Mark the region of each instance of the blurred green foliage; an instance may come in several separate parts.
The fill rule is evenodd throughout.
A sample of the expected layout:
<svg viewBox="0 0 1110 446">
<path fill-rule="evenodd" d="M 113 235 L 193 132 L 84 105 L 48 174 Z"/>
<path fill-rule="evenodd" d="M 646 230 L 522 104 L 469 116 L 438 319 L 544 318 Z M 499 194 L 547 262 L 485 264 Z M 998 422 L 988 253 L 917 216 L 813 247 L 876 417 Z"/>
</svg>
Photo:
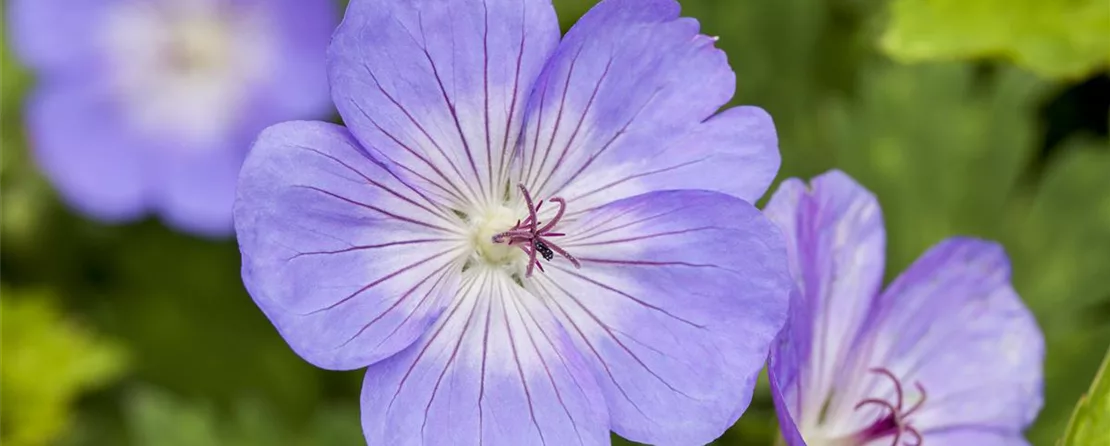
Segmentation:
<svg viewBox="0 0 1110 446">
<path fill-rule="evenodd" d="M 888 278 L 892 278 L 932 244 L 952 235 L 972 235 L 1001 241 L 1012 257 L 1014 285 L 1037 316 L 1047 338 L 1046 405 L 1029 437 L 1033 445 L 1055 445 L 1110 340 L 1110 144 L 1105 127 L 1110 99 L 1079 96 L 1084 106 L 1060 113 L 1046 111 L 1084 82 L 1110 86 L 1105 73 L 1110 5 L 1102 0 L 1034 1 L 828 0 L 682 0 L 684 14 L 700 19 L 705 33 L 719 36 L 738 78 L 736 104 L 762 105 L 776 119 L 783 158 L 781 177 L 810 177 L 834 167 L 847 171 L 879 196 L 888 229 Z M 0 45 L 3 67 L 0 73 L 0 190 L 2 194 L 0 268 L 4 288 L 4 410 L 23 398 L 52 402 L 54 413 L 75 413 L 60 445 L 307 445 L 358 444 L 361 440 L 357 406 L 361 374 L 320 371 L 298 359 L 287 347 L 241 288 L 235 242 L 198 239 L 175 233 L 153 220 L 115 227 L 87 221 L 64 208 L 35 169 L 22 133 L 20 106 L 33 80 L 11 61 L 6 45 Z M 747 413 L 716 445 L 772 445 L 778 430 L 764 378 Z M 102 362 L 100 379 L 66 376 L 62 365 L 113 356 L 102 351 L 126 351 L 131 359 L 128 376 L 103 390 L 83 393 L 120 375 Z M 48 362 L 26 360 L 8 345 L 21 338 L 35 343 L 85 346 L 67 351 L 37 346 L 30 351 L 59 356 Z M 565 29 L 593 4 L 593 0 L 555 0 Z M 38 380 L 8 380 L 8 372 L 17 367 Z M 36 327 L 39 338 L 9 336 L 21 327 Z M 1104 121 L 1092 128 L 1087 120 L 1091 103 Z M 13 431 L 8 412 L 3 412 L 4 445 Z M 37 397 L 44 382 L 62 396 Z M 10 305 L 49 309 L 17 312 Z M 93 331 L 117 341 L 105 345 Z M 907 61 L 947 60 L 909 66 Z"/>
<path fill-rule="evenodd" d="M 0 425 L 5 426 L 0 436 L 0 443 L 11 446 L 35 446 L 52 444 L 66 431 L 71 421 L 71 406 L 80 394 L 106 385 L 119 378 L 127 366 L 127 356 L 122 346 L 115 342 L 105 340 L 65 317 L 50 296 L 42 292 L 15 293 L 1 289 L 0 312 L 3 316 L 2 341 L 3 360 L 0 364 L 0 393 L 4 399 L 0 412 Z"/>
<path fill-rule="evenodd" d="M 894 0 L 891 6 L 891 22 L 882 39 L 882 48 L 892 56 L 906 62 L 961 59 L 983 57 L 1002 57 L 1028 69 L 1048 77 L 1077 78 L 1088 75 L 1099 68 L 1105 68 L 1110 61 L 1110 4 L 1103 0 Z"/>
<path fill-rule="evenodd" d="M 139 388 L 126 397 L 124 411 L 131 439 L 135 444 L 157 446 L 274 446 L 278 445 L 301 446 L 357 444 L 363 440 L 357 407 L 353 405 L 320 408 L 315 410 L 308 423 L 295 429 L 285 424 L 274 422 L 281 418 L 267 403 L 257 400 L 238 400 L 226 416 L 213 409 L 210 404 L 191 402 L 151 388 Z"/>
<path fill-rule="evenodd" d="M 1110 375 L 1107 371 L 1110 367 L 1110 351 L 1108 351 L 1089 391 L 1080 401 L 1075 410 L 1065 436 L 1060 442 L 1060 446 L 1080 446 L 1093 445 L 1110 441 Z"/>
</svg>

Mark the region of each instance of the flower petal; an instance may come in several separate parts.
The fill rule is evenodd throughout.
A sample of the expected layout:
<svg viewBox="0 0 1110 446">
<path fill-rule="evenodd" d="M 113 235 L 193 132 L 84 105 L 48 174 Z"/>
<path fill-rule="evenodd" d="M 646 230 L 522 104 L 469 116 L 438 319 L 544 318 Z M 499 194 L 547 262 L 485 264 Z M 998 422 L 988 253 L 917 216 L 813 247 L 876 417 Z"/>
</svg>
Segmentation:
<svg viewBox="0 0 1110 446">
<path fill-rule="evenodd" d="M 613 431 L 630 440 L 655 444 L 704 444 L 721 435 L 740 416 L 750 402 L 757 375 L 762 368 L 772 339 L 782 327 L 786 316 L 789 279 L 781 233 L 752 206 L 737 198 L 709 191 L 667 191 L 640 195 L 603 206 L 568 224 L 558 245 L 579 258 L 581 270 L 560 259 L 546 264 L 546 273 L 537 272 L 529 281 L 557 315 L 591 365 L 606 397 Z"/>
<path fill-rule="evenodd" d="M 912 421 L 923 432 L 936 429 L 973 426 L 1004 434 L 1018 435 L 1034 420 L 1042 405 L 1044 340 L 1035 320 L 1011 286 L 1009 262 L 1003 249 L 997 244 L 971 238 L 951 238 L 930 249 L 897 279 L 876 303 L 873 317 L 877 325 L 870 340 L 875 348 L 859 350 L 873 352 L 863 360 L 870 366 L 885 366 L 908 383 L 918 382 L 926 389 L 927 399 Z M 892 392 L 887 382 L 880 391 L 876 381 L 868 388 L 888 394 Z"/>
<path fill-rule="evenodd" d="M 986 429 L 963 428 L 961 429 L 942 430 L 930 432 L 923 432 L 923 444 L 951 446 L 1028 446 L 1029 442 L 1019 434 L 997 432 Z"/>
<path fill-rule="evenodd" d="M 317 366 L 332 369 L 362 368 L 407 347 L 432 324 L 454 291 L 461 249 L 450 218 L 370 159 L 343 127 L 318 122 L 290 122 L 271 127 L 259 137 L 242 168 L 235 207 L 235 224 L 243 259 L 243 280 L 252 297 L 298 354 Z"/>
<path fill-rule="evenodd" d="M 503 197 L 509 176 L 507 164 L 518 137 L 525 101 L 535 79 L 559 39 L 557 18 L 549 0 L 353 0 L 329 50 L 329 73 L 334 101 L 353 134 L 365 145 L 374 149 L 376 158 L 401 166 L 403 173 L 429 190 L 457 203 L 470 202 L 482 203 Z"/>
<path fill-rule="evenodd" d="M 765 192 L 780 164 L 773 123 L 767 114 L 756 107 L 741 107 L 710 117 L 733 97 L 736 80 L 724 53 L 713 46 L 715 39 L 698 34 L 698 21 L 679 17 L 679 4 L 672 0 L 602 0 L 571 29 L 540 76 L 528 105 L 522 147 L 516 167 L 523 182 L 537 196 L 561 195 L 585 209 L 654 190 L 687 188 L 720 191 L 753 202 Z"/>
<path fill-rule="evenodd" d="M 785 326 L 774 341 L 768 361 L 769 383 L 782 438 L 787 446 L 807 446 L 793 414 L 802 415 L 798 375 L 805 363 L 811 342 L 808 330 L 802 329 L 795 330 L 796 320 L 810 320 L 806 309 L 799 307 L 806 304 L 796 286 L 791 292 L 790 311 Z"/>
<path fill-rule="evenodd" d="M 156 164 L 158 204 L 161 208 L 160 213 L 170 225 L 194 233 L 217 237 L 226 236 L 232 232 L 233 226 L 232 216 L 237 180 L 246 150 L 247 142 L 241 147 L 230 146 L 212 147 L 182 147 L 175 149 L 160 150 Z"/>
<path fill-rule="evenodd" d="M 23 63 L 36 69 L 59 70 L 75 68 L 73 75 L 87 77 L 93 67 L 89 64 L 95 60 L 98 41 L 95 37 L 106 16 L 119 1 L 115 0 L 9 0 L 5 22 L 11 26 L 11 43 Z"/>
<path fill-rule="evenodd" d="M 147 170 L 149 162 L 145 145 L 124 128 L 119 113 L 103 95 L 94 88 L 64 82 L 43 87 L 31 97 L 27 113 L 29 138 L 36 161 L 67 203 L 97 219 L 108 221 L 122 221 L 137 218 L 146 211 L 150 194 Z"/>
<path fill-rule="evenodd" d="M 854 347 L 852 341 L 861 330 L 872 302 L 880 291 L 885 259 L 885 233 L 880 209 L 874 196 L 844 173 L 834 170 L 813 179 L 809 188 L 797 179 L 785 180 L 766 207 L 765 212 L 784 232 L 799 303 L 791 306 L 791 320 L 777 348 L 772 351 L 776 366 L 771 371 L 784 395 L 789 397 L 791 413 L 797 423 L 816 422 L 820 408 L 831 394 L 835 383 Z"/>
<path fill-rule="evenodd" d="M 363 427 L 369 445 L 454 445 L 458 444 L 511 445 L 608 445 L 609 439 L 603 398 L 586 365 L 566 335 L 535 296 L 527 294 L 502 271 L 479 267 L 469 270 L 454 304 L 428 333 L 408 349 L 368 369 L 362 395 Z"/>
</svg>

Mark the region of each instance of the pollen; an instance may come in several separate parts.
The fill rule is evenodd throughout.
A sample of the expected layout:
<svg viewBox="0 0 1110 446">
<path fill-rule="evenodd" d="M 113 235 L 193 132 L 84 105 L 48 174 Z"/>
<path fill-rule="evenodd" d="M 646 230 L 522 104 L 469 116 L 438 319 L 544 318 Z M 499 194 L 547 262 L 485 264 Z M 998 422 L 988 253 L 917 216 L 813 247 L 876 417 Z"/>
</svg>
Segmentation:
<svg viewBox="0 0 1110 446">
<path fill-rule="evenodd" d="M 526 259 L 526 255 L 515 247 L 493 241 L 495 236 L 513 225 L 518 221 L 521 210 L 498 204 L 473 217 L 469 240 L 473 247 L 478 260 L 492 266 L 510 266 L 514 264 L 522 264 Z"/>
</svg>

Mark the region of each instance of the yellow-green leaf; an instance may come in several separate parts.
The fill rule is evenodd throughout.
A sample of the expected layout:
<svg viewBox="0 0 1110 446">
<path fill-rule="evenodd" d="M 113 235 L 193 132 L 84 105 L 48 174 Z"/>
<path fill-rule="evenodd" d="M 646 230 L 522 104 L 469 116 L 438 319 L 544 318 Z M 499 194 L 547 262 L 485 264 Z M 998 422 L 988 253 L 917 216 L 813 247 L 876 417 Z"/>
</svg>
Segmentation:
<svg viewBox="0 0 1110 446">
<path fill-rule="evenodd" d="M 1110 351 L 1108 351 L 1100 369 L 1088 393 L 1081 398 L 1074 412 L 1066 434 L 1061 440 L 1061 446 L 1084 446 L 1104 444 L 1110 443 L 1110 376 L 1107 371 L 1110 366 Z"/>
<path fill-rule="evenodd" d="M 894 58 L 907 62 L 987 57 L 1003 57 L 1046 77 L 1076 79 L 1110 63 L 1110 2 L 1102 0 L 896 0 L 891 5 L 891 21 L 881 41 L 882 48 Z"/>
<path fill-rule="evenodd" d="M 0 387 L 4 400 L 0 415 L 4 427 L 0 442 L 7 446 L 34 446 L 51 444 L 64 433 L 70 422 L 72 402 L 82 393 L 107 384 L 121 375 L 126 366 L 126 354 L 120 346 L 100 338 L 93 333 L 65 318 L 47 295 L 39 293 L 14 295 L 10 290 L 4 290 L 0 305 L 3 316 L 2 337 L 3 360 L 0 364 Z"/>
</svg>

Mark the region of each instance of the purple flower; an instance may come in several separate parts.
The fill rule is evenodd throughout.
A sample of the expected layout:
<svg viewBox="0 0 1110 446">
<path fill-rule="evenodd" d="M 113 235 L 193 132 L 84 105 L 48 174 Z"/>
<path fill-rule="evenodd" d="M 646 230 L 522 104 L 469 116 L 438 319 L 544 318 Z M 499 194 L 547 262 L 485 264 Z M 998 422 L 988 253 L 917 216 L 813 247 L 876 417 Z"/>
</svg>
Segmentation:
<svg viewBox="0 0 1110 446">
<path fill-rule="evenodd" d="M 13 45 L 25 63 L 39 73 L 39 88 L 29 100 L 27 114 L 29 137 L 38 163 L 66 201 L 84 213 L 103 221 L 127 221 L 152 211 L 161 214 L 171 225 L 200 234 L 230 234 L 236 177 L 251 141 L 268 125 L 290 119 L 325 117 L 329 109 L 324 52 L 337 19 L 332 2 L 295 0 L 13 0 L 9 2 Z"/>
<path fill-rule="evenodd" d="M 1009 261 L 999 245 L 971 238 L 951 238 L 930 249 L 884 291 L 880 292 L 884 266 L 885 235 L 881 213 L 874 196 L 842 172 L 832 171 L 814 179 L 808 187 L 796 178 L 785 181 L 767 206 L 766 214 L 784 230 L 796 287 L 792 299 L 790 319 L 771 353 L 769 368 L 774 399 L 788 445 L 908 445 L 981 446 L 1026 444 L 1021 433 L 1034 419 L 1042 404 L 1043 337 L 1034 319 L 1010 285 Z"/>
<path fill-rule="evenodd" d="M 632 440 L 662 444 L 703 444 L 722 434 L 747 407 L 770 344 L 785 321 L 790 281 L 780 231 L 750 204 L 765 192 L 778 167 L 777 141 L 769 115 L 754 107 L 739 107 L 716 113 L 732 97 L 736 82 L 724 56 L 672 0 L 606 0 L 594 7 L 562 40 L 550 0 L 353 0 L 329 48 L 329 72 L 333 98 L 348 127 L 295 121 L 271 127 L 260 136 L 241 172 L 235 217 L 247 290 L 294 350 L 318 367 L 341 370 L 368 367 L 362 394 L 362 425 L 370 444 L 454 444 L 529 445 L 608 444 L 610 429 Z"/>
</svg>

